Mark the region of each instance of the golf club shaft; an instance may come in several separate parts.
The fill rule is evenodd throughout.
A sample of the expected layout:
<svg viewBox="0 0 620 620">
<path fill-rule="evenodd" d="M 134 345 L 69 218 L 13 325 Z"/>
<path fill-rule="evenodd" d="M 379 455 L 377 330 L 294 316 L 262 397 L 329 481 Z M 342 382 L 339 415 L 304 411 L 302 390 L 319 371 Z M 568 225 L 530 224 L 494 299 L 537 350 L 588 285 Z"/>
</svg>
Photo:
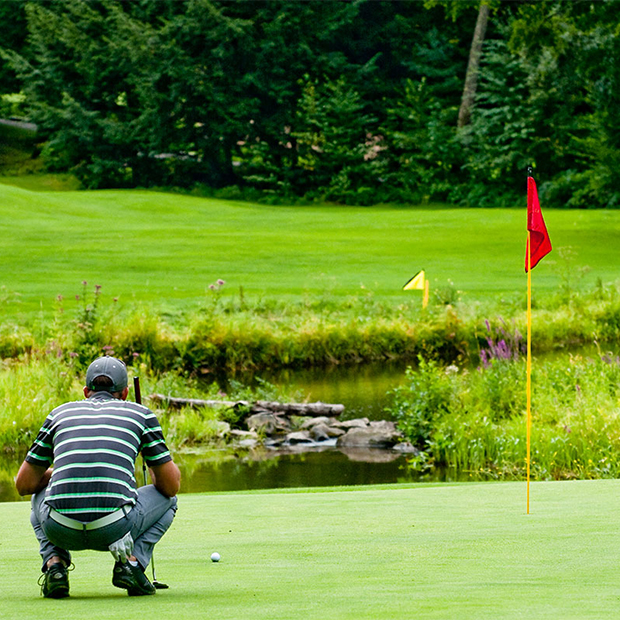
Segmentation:
<svg viewBox="0 0 620 620">
<path fill-rule="evenodd" d="M 137 375 L 133 380 L 134 384 L 135 402 L 139 404 L 142 404 L 140 384 L 139 378 Z M 143 452 L 142 455 L 142 459 L 143 481 L 144 486 L 146 486 L 148 482 L 147 479 L 147 468 Z M 154 550 L 151 557 L 151 563 L 153 579 L 154 583 L 156 580 L 155 571 L 155 567 Z"/>
</svg>

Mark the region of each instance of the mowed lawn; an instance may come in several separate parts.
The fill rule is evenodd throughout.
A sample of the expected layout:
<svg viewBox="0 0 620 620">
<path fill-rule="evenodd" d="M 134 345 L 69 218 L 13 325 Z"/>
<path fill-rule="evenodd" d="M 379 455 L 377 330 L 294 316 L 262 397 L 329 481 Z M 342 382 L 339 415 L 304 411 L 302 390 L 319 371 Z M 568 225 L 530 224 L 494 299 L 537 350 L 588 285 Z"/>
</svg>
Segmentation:
<svg viewBox="0 0 620 620">
<path fill-rule="evenodd" d="M 25 502 L 0 504 L 0 513 L 5 533 L 1 542 L 0 575 L 2 598 L 0 617 L 33 620 L 57 616 L 95 619 L 157 618 L 278 619 L 490 619 L 606 619 L 620 616 L 620 481 L 577 481 L 532 483 L 530 515 L 525 512 L 525 483 L 488 483 L 396 486 L 278 492 L 181 495 L 179 513 L 168 535 L 155 550 L 157 577 L 172 586 L 151 598 L 130 598 L 110 584 L 112 559 L 108 554 L 82 551 L 75 554 L 75 571 L 70 573 L 72 598 L 59 601 L 41 599 L 37 582 L 40 566 L 34 537 L 28 521 L 29 505 Z M 208 560 L 214 550 L 223 556 L 219 565 Z"/>
<path fill-rule="evenodd" d="M 226 281 L 223 294 L 239 294 L 239 286 L 251 297 L 298 299 L 307 293 L 339 297 L 370 294 L 395 300 L 410 299 L 415 293 L 401 291 L 402 285 L 421 268 L 425 268 L 432 287 L 446 286 L 449 280 L 470 300 L 496 294 L 521 294 L 524 290 L 525 208 L 501 210 L 469 209 L 310 206 L 306 207 L 268 206 L 143 191 L 35 192 L 0 184 L 0 265 L 0 299 L 17 303 L 3 303 L 5 312 L 25 313 L 53 308 L 57 294 L 69 299 L 82 292 L 81 281 L 101 285 L 105 299 L 147 301 L 163 307 L 180 308 L 196 305 L 203 300 L 209 285 L 220 278 Z M 572 248 L 575 254 L 574 270 L 587 265 L 591 270 L 581 286 L 593 286 L 598 277 L 604 282 L 616 281 L 620 272 L 620 211 L 582 211 L 546 210 L 545 216 L 554 248 Z M 560 281 L 558 269 L 567 267 L 557 252 L 544 260 L 534 273 L 535 292 L 557 289 Z"/>
</svg>

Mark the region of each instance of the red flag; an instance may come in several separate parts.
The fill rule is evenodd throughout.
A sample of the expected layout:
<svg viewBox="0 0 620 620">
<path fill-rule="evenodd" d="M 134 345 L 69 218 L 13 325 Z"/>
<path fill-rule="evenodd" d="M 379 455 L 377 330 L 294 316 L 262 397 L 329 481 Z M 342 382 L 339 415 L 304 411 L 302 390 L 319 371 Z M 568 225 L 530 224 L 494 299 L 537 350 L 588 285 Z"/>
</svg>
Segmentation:
<svg viewBox="0 0 620 620">
<path fill-rule="evenodd" d="M 536 184 L 534 178 L 529 175 L 528 180 L 527 211 L 527 229 L 529 232 L 528 241 L 526 245 L 525 270 L 527 273 L 528 269 L 529 240 L 531 239 L 531 255 L 530 262 L 532 270 L 537 265 L 540 260 L 552 250 L 552 247 L 542 214 L 538 198 Z"/>
</svg>

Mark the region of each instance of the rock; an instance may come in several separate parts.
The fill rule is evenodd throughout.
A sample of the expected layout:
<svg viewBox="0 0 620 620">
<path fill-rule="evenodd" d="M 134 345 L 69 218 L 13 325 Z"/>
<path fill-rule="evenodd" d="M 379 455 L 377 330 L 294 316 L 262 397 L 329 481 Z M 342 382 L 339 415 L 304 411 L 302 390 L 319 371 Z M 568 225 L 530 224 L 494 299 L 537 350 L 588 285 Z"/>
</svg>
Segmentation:
<svg viewBox="0 0 620 620">
<path fill-rule="evenodd" d="M 290 431 L 290 424 L 286 419 L 274 414 L 266 412 L 262 412 L 251 415 L 246 420 L 247 430 L 261 432 L 265 434 L 270 435 L 277 433 L 286 433 Z"/>
<path fill-rule="evenodd" d="M 215 424 L 217 432 L 218 437 L 223 438 L 229 435 L 231 431 L 231 427 L 229 423 L 224 421 L 216 421 Z"/>
<path fill-rule="evenodd" d="M 251 438 L 258 439 L 257 433 L 253 431 L 246 431 L 238 429 L 234 429 L 229 432 L 229 436 L 236 439 L 246 439 Z"/>
<path fill-rule="evenodd" d="M 286 438 L 286 442 L 291 444 L 310 443 L 314 443 L 308 431 L 298 431 L 287 434 Z"/>
<path fill-rule="evenodd" d="M 347 432 L 343 429 L 338 428 L 334 426 L 329 426 L 327 432 L 329 436 L 333 438 L 335 437 L 339 437 L 343 435 Z"/>
<path fill-rule="evenodd" d="M 339 428 L 347 429 L 356 428 L 365 428 L 368 426 L 369 422 L 368 418 L 358 418 L 360 419 L 355 419 L 342 422 L 338 421 L 332 425 Z"/>
<path fill-rule="evenodd" d="M 384 448 L 389 448 L 402 441 L 402 435 L 395 431 L 390 431 L 379 428 L 365 427 L 367 428 L 352 428 L 344 435 L 338 438 L 337 447 L 361 447 Z"/>
<path fill-rule="evenodd" d="M 258 443 L 258 440 L 254 438 L 245 438 L 247 439 L 243 439 L 236 444 L 237 447 L 244 448 L 251 448 L 255 447 Z"/>
<path fill-rule="evenodd" d="M 325 424 L 319 424 L 313 426 L 309 431 L 310 435 L 313 440 L 318 442 L 325 441 L 329 439 L 328 428 Z"/>
<path fill-rule="evenodd" d="M 392 449 L 394 451 L 407 454 L 420 454 L 420 450 L 418 449 L 409 442 L 402 442 L 393 446 Z"/>
<path fill-rule="evenodd" d="M 270 448 L 275 449 L 279 447 L 284 443 L 285 439 L 282 435 L 277 437 L 269 437 L 264 440 L 263 444 L 266 448 Z"/>
<path fill-rule="evenodd" d="M 320 416 L 322 417 L 309 418 L 301 424 L 301 429 L 310 429 L 315 426 L 320 424 L 329 426 L 337 421 L 333 418 L 331 418 L 324 416 Z"/>
<path fill-rule="evenodd" d="M 387 432 L 396 432 L 396 424 L 392 421 L 380 420 L 382 421 L 372 421 L 368 424 L 371 428 L 379 430 L 384 430 Z"/>
</svg>

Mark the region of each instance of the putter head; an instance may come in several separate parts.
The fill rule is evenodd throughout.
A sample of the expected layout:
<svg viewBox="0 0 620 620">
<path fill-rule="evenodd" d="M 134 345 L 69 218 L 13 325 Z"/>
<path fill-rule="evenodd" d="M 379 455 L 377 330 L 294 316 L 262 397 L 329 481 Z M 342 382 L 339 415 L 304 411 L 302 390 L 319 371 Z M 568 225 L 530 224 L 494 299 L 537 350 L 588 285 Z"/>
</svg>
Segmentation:
<svg viewBox="0 0 620 620">
<path fill-rule="evenodd" d="M 169 585 L 166 584 L 156 580 L 152 580 L 154 581 L 152 583 L 156 590 L 157 589 L 169 589 Z"/>
</svg>

